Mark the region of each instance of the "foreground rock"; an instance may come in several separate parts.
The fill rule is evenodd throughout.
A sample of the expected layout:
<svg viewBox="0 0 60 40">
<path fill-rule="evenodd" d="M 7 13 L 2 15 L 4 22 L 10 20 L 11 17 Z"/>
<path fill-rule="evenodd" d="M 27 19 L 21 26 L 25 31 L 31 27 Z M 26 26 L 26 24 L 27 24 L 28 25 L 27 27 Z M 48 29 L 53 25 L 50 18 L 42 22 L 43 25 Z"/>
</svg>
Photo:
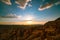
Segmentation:
<svg viewBox="0 0 60 40">
<path fill-rule="evenodd" d="M 57 20 L 47 22 L 44 26 L 46 35 L 46 40 L 60 40 L 60 18 L 56 19 Z"/>
</svg>

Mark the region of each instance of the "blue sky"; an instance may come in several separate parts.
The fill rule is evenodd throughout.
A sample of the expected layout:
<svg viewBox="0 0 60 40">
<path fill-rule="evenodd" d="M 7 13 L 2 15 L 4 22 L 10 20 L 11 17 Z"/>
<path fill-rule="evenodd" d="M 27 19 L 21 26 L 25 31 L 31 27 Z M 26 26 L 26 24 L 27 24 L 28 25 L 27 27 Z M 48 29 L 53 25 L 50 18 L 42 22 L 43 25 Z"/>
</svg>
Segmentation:
<svg viewBox="0 0 60 40">
<path fill-rule="evenodd" d="M 9 21 L 12 22 L 12 20 L 14 21 L 20 21 L 20 20 L 23 20 L 28 17 L 27 15 L 32 16 L 34 21 L 35 20 L 35 21 L 51 21 L 51 20 L 54 20 L 60 17 L 60 0 L 28 0 L 28 1 L 27 0 L 2 0 L 0 1 L 0 18 L 1 20 L 0 20 L 0 23 L 2 21 L 3 22 L 3 21 Z M 18 16 L 21 17 L 20 19 L 14 17 L 18 17 Z M 8 20 L 8 16 L 10 20 Z M 11 18 L 11 17 L 13 17 Z M 11 19 L 13 19 L 11 20 Z M 3 17 L 2 16 L 3 16 Z M 6 18 L 7 18 L 7 19 Z M 14 18 L 15 18 L 15 19 Z M 6 20 L 5 20 L 6 19 Z M 32 19 L 31 20 L 32 20 Z"/>
</svg>

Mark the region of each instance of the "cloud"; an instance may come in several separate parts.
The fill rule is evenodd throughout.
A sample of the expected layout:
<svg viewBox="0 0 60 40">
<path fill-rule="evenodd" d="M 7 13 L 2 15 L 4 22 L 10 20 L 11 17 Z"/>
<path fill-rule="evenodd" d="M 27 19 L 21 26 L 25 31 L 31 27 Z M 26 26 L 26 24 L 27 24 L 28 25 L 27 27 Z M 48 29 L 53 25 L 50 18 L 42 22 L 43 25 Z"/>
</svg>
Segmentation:
<svg viewBox="0 0 60 40">
<path fill-rule="evenodd" d="M 32 7 L 32 5 L 30 4 L 27 5 L 30 7 Z"/>
<path fill-rule="evenodd" d="M 18 17 L 16 14 L 8 14 L 5 16 L 0 16 L 0 18 L 21 18 L 20 14 Z"/>
<path fill-rule="evenodd" d="M 55 5 L 59 5 L 60 4 L 60 0 L 59 2 L 56 2 Z"/>
<path fill-rule="evenodd" d="M 0 0 L 3 2 L 8 5 L 11 5 L 11 1 L 9 0 Z"/>
<path fill-rule="evenodd" d="M 20 15 L 12 14 L 8 14 L 5 16 L 0 16 L 0 22 L 17 22 L 21 20 L 22 20 L 22 16 Z"/>
<path fill-rule="evenodd" d="M 52 4 L 48 3 L 47 4 L 40 6 L 41 7 L 37 9 L 41 11 L 49 8 L 50 8 L 54 5 Z"/>
<path fill-rule="evenodd" d="M 39 11 L 43 11 L 43 10 L 51 8 L 52 6 L 56 6 L 60 4 L 60 1 L 55 2 L 45 3 L 44 5 L 40 5 L 40 8 L 38 8 Z"/>
<path fill-rule="evenodd" d="M 15 3 L 16 3 L 20 6 L 16 6 L 22 9 L 25 9 L 28 4 L 28 2 L 32 1 L 30 0 L 16 0 Z"/>
<path fill-rule="evenodd" d="M 22 8 L 20 9 L 25 9 L 26 7 L 27 6 L 32 7 L 32 5 L 28 3 L 32 0 L 15 0 L 15 3 L 19 5 L 16 7 Z M 12 5 L 11 0 L 0 0 L 2 2 L 8 5 Z"/>
</svg>

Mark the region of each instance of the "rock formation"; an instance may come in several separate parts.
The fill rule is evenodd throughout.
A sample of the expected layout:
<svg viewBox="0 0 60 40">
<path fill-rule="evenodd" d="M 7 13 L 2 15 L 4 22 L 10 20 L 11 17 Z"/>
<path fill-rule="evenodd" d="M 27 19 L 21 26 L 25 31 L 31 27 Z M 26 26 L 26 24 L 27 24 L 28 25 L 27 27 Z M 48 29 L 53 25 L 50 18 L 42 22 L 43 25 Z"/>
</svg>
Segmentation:
<svg viewBox="0 0 60 40">
<path fill-rule="evenodd" d="M 26 26 L 22 25 L 0 25 L 0 40 L 60 40 L 60 18 L 56 19 L 57 20 L 47 22 L 45 25 L 30 25 Z"/>
</svg>

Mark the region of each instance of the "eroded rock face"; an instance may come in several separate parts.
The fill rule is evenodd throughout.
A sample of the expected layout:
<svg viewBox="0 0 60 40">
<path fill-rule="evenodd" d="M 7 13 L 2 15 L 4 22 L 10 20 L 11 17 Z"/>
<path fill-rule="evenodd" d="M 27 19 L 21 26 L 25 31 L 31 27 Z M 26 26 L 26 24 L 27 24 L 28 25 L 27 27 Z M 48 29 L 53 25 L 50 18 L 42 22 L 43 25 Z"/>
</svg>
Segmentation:
<svg viewBox="0 0 60 40">
<path fill-rule="evenodd" d="M 18 25 L 0 25 L 0 40 L 60 40 L 60 18 L 59 18 L 56 20 L 47 22 L 45 25 L 33 25 L 29 26 L 28 24 L 28 26 Z"/>
<path fill-rule="evenodd" d="M 18 28 L 20 27 L 13 28 L 13 26 L 10 28 L 4 28 L 0 30 L 0 39 L 3 40 L 41 40 L 39 39 L 43 40 L 44 38 L 43 34 L 44 36 L 44 30 L 41 25 L 39 29 L 39 27 L 35 27 L 25 28 Z"/>
<path fill-rule="evenodd" d="M 59 33 L 60 29 L 60 18 L 56 19 L 57 20 L 47 22 L 44 26 L 46 34 L 46 38 L 49 40 L 51 39 L 51 38 L 55 40 L 56 38 L 56 40 L 60 38 L 60 31 Z"/>
</svg>

